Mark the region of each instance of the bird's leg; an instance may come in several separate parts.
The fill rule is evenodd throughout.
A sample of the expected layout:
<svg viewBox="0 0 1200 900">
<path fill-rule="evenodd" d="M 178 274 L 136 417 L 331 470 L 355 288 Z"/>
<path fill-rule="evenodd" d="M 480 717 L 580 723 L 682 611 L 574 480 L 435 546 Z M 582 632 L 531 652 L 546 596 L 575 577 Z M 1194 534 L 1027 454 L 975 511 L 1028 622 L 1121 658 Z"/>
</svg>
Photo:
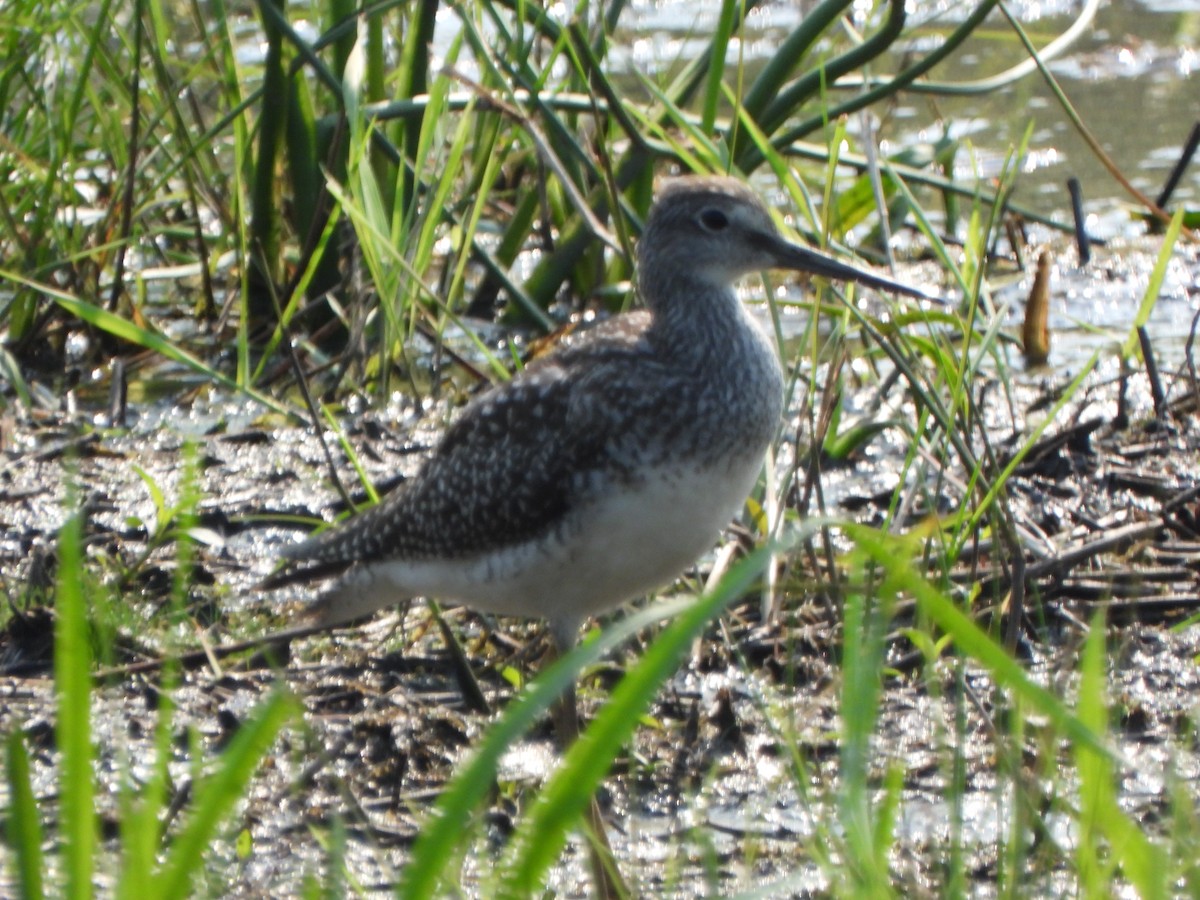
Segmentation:
<svg viewBox="0 0 1200 900">
<path fill-rule="evenodd" d="M 573 681 L 557 699 L 552 710 L 552 717 L 557 741 L 561 750 L 565 752 L 577 739 L 580 733 L 580 724 L 575 683 Z"/>
<path fill-rule="evenodd" d="M 556 737 L 560 750 L 565 752 L 579 736 L 580 729 L 575 680 L 573 679 L 569 686 L 555 702 L 552 713 Z M 580 623 L 576 618 L 551 620 L 550 624 L 553 661 L 572 649 L 576 644 Z"/>
<path fill-rule="evenodd" d="M 604 900 L 621 900 L 632 896 L 619 871 L 608 836 L 607 829 L 597 797 L 594 793 L 589 799 L 587 822 L 589 852 L 595 896 Z M 557 742 L 564 753 L 580 736 L 580 723 L 575 682 L 573 680 L 555 702 L 552 714 Z M 552 624 L 554 651 L 556 657 L 573 646 L 578 629 L 578 623 L 557 623 Z"/>
</svg>

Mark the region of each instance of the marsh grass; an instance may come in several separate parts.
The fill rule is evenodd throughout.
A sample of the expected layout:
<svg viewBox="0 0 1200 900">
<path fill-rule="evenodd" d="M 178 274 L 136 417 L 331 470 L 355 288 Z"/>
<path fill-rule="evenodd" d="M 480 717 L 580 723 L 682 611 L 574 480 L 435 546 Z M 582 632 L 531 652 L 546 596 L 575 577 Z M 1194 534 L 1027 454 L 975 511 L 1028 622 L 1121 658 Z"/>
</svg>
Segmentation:
<svg viewBox="0 0 1200 900">
<path fill-rule="evenodd" d="M 1024 145 L 1016 147 L 994 188 L 947 178 L 962 147 L 953 140 L 875 160 L 845 118 L 897 92 L 961 47 L 997 4 L 983 0 L 930 51 L 911 51 L 900 70 L 840 91 L 841 76 L 891 65 L 889 51 L 915 35 L 901 3 L 883 4 L 860 42 L 844 39 L 845 2 L 820 2 L 762 66 L 734 53 L 752 5 L 724 0 L 700 52 L 654 72 L 618 71 L 611 56 L 624 5 L 586 6 L 565 24 L 531 3 L 376 5 L 363 20 L 343 1 L 311 8 L 317 38 L 298 32 L 296 9 L 264 0 L 251 20 L 220 1 L 182 13 L 155 0 L 91 5 L 15 0 L 0 25 L 2 157 L 11 174 L 0 190 L 4 404 L 32 413 L 70 365 L 69 337 L 91 335 L 89 365 L 129 357 L 136 377 L 152 378 L 164 359 L 273 412 L 329 428 L 373 501 L 367 469 L 341 426 L 344 399 L 426 391 L 507 377 L 521 342 L 501 347 L 477 323 L 494 318 L 520 338 L 553 329 L 568 309 L 627 306 L 633 242 L 652 197 L 654 172 L 669 167 L 771 177 L 798 217 L 783 224 L 822 247 L 886 248 L 888 228 L 912 227 L 938 263 L 955 305 L 873 309 L 820 285 L 811 300 L 769 304 L 780 345 L 796 346 L 787 389 L 806 436 L 781 435 L 769 474 L 743 523 L 758 546 L 688 603 L 655 605 L 612 624 L 516 693 L 436 800 L 398 878 L 402 897 L 456 894 L 469 856 L 494 853 L 483 833 L 501 759 L 580 673 L 639 634 L 647 642 L 579 741 L 522 810 L 482 891 L 515 898 L 540 892 L 591 796 L 626 751 L 664 686 L 698 639 L 724 643 L 711 623 L 730 603 L 761 593 L 765 618 L 790 616 L 801 597 L 818 592 L 835 615 L 837 779 L 825 782 L 789 703 L 794 660 L 753 696 L 793 792 L 817 823 L 796 854 L 817 867 L 824 892 L 845 897 L 904 895 L 898 833 L 908 799 L 904 761 L 879 746 L 895 646 L 916 652 L 924 688 L 955 712 L 938 742 L 951 822 L 923 888 L 951 897 L 972 893 L 964 826 L 973 703 L 967 673 L 986 675 L 1000 830 L 987 879 L 1006 897 L 1063 870 L 1080 895 L 1101 898 L 1126 887 L 1155 898 L 1180 879 L 1195 892 L 1194 799 L 1180 780 L 1155 838 L 1122 809 L 1114 786 L 1129 767 L 1111 748 L 1103 618 L 1090 622 L 1071 699 L 1059 698 L 1015 660 L 1000 614 L 1008 590 L 998 578 L 991 597 L 955 578 L 983 538 L 1014 558 L 1022 553 L 1007 492 L 1012 472 L 1086 381 L 1092 359 L 1012 453 L 999 454 L 976 403 L 984 372 L 1013 403 L 1011 351 L 986 283 Z M 193 740 L 191 801 L 180 816 L 173 805 L 185 789 L 171 778 L 174 669 L 163 672 L 152 764 L 119 773 L 116 838 L 98 838 L 99 759 L 91 730 L 94 661 L 110 661 L 125 588 L 151 554 L 176 553 L 167 621 L 188 618 L 198 499 L 193 474 L 177 499 L 145 475 L 155 512 L 143 555 L 119 563 L 87 550 L 84 513 L 73 509 L 59 535 L 55 591 L 55 808 L 43 809 L 21 723 L 7 723 L 5 830 L 9 873 L 23 896 L 88 895 L 103 878 L 123 897 L 175 897 L 202 890 L 209 842 L 225 829 L 286 724 L 300 722 L 297 704 L 280 688 L 243 719 L 227 748 L 207 758 Z M 831 519 L 820 490 L 821 465 L 851 457 L 888 431 L 907 443 L 883 520 L 873 529 Z M 339 820 L 320 833 L 328 864 L 314 895 L 362 889 L 345 865 L 346 830 Z M 705 887 L 721 893 L 725 858 L 702 826 L 678 840 L 700 851 Z M 177 273 L 175 299 L 154 302 L 142 278 L 150 267 Z M 863 386 L 876 392 L 878 415 L 850 419 L 844 397 Z M 783 866 L 754 896 L 788 894 L 810 883 Z M 1138 317 L 1145 321 L 1180 228 L 1176 218 Z M 1045 838 L 1047 806 L 1076 834 L 1072 847 Z M 436 13 L 454 20 L 454 38 L 434 44 Z M 736 861 L 751 867 L 762 847 L 746 835 Z M 785 344 L 785 318 L 806 313 L 802 334 Z M 248 31 L 266 47 L 257 61 L 242 55 Z M 753 677 L 755 665 L 732 646 L 727 652 Z M 693 875 L 666 871 L 690 891 Z M 942 237 L 959 229 L 961 252 Z"/>
</svg>

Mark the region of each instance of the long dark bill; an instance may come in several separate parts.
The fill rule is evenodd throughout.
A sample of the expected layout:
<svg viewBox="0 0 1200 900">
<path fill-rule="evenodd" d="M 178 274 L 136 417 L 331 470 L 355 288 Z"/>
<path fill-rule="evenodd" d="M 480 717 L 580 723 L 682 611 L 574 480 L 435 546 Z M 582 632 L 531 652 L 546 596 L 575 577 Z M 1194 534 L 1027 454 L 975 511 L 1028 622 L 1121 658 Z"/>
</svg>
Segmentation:
<svg viewBox="0 0 1200 900">
<path fill-rule="evenodd" d="M 938 303 L 945 303 L 942 299 L 919 289 L 835 260 L 813 250 L 779 239 L 770 241 L 770 249 L 778 267 L 792 269 L 835 280 L 856 282 L 876 289 L 905 295 Z"/>
</svg>

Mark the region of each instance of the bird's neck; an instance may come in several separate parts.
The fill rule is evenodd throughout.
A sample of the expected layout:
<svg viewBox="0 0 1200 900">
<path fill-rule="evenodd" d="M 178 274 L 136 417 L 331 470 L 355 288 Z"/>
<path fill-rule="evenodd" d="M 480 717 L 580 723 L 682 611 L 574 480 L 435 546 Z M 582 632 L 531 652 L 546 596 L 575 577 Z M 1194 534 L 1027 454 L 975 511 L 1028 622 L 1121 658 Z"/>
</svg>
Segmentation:
<svg viewBox="0 0 1200 900">
<path fill-rule="evenodd" d="M 660 273 L 656 270 L 639 274 L 639 286 L 644 304 L 660 319 L 681 330 L 688 329 L 693 321 L 710 320 L 714 323 L 726 322 L 726 327 L 734 327 L 741 317 L 741 306 L 732 285 L 703 277 L 685 268 L 675 268 L 671 271 Z"/>
<path fill-rule="evenodd" d="M 703 420 L 715 412 L 719 423 L 706 431 L 704 455 L 709 458 L 747 460 L 755 470 L 773 436 L 782 411 L 783 371 L 773 342 L 752 318 L 730 285 L 716 285 L 696 279 L 682 278 L 672 281 L 672 295 L 646 297 L 654 317 L 645 334 L 657 361 L 673 369 L 678 393 L 673 398 L 680 416 L 689 420 Z"/>
<path fill-rule="evenodd" d="M 743 307 L 732 286 L 692 276 L 677 270 L 668 283 L 642 282 L 643 301 L 653 314 L 652 330 L 657 343 L 675 356 L 705 359 L 715 354 L 724 357 L 744 345 L 748 331 L 758 333 L 758 328 Z"/>
</svg>

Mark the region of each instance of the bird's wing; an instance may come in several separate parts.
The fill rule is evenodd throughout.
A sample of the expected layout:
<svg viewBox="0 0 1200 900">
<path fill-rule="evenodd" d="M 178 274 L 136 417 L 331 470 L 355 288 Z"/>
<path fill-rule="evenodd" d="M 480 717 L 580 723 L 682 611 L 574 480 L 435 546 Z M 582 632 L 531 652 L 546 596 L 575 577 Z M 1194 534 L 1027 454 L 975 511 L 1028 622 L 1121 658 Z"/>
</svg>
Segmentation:
<svg viewBox="0 0 1200 900">
<path fill-rule="evenodd" d="M 323 563 L 369 560 L 389 556 L 414 559 L 471 555 L 530 538 L 555 525 L 569 510 L 580 478 L 600 466 L 607 441 L 603 431 L 584 427 L 572 413 L 578 382 L 569 353 L 486 393 L 470 404 L 447 431 L 437 449 L 418 474 L 375 506 L 342 525 L 286 550 L 289 559 Z"/>
</svg>

